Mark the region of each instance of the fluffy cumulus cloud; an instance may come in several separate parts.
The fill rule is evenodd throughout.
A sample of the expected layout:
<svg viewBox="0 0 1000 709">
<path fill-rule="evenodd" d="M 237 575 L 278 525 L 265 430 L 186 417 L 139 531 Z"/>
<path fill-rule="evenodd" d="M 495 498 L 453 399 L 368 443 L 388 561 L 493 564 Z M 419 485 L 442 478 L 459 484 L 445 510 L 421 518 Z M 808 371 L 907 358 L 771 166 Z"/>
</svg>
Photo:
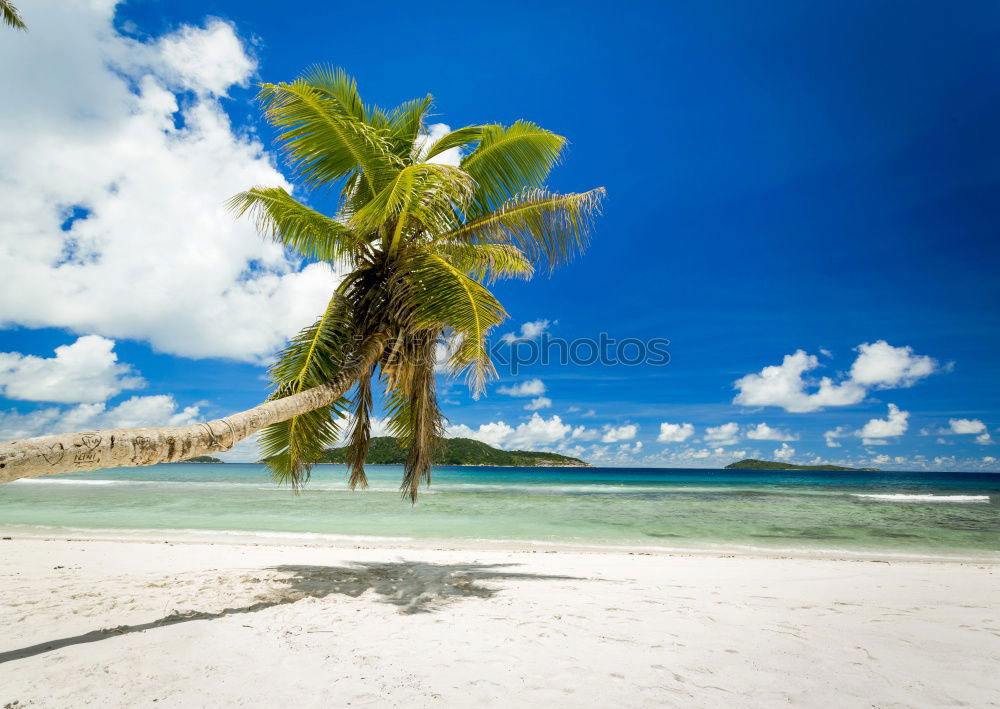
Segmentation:
<svg viewBox="0 0 1000 709">
<path fill-rule="evenodd" d="M 694 435 L 694 426 L 690 423 L 682 423 L 676 424 L 664 422 L 660 424 L 660 430 L 656 441 L 665 443 L 682 442 L 687 440 Z"/>
<path fill-rule="evenodd" d="M 773 428 L 762 422 L 746 431 L 746 438 L 753 440 L 765 440 L 788 441 L 798 440 L 798 435 L 793 434 L 786 430 Z"/>
<path fill-rule="evenodd" d="M 14 352 L 0 353 L 0 394 L 10 399 L 66 403 L 87 403 L 102 402 L 124 390 L 141 388 L 146 383 L 128 364 L 118 363 L 113 341 L 99 336 L 90 335 L 78 338 L 73 344 L 60 346 L 55 349 L 54 357 L 41 357 Z"/>
<path fill-rule="evenodd" d="M 823 435 L 827 446 L 831 448 L 839 448 L 843 445 L 836 439 L 848 437 L 853 434 L 848 426 L 839 426 L 834 429 L 826 431 Z"/>
<path fill-rule="evenodd" d="M 734 385 L 738 392 L 733 402 L 745 406 L 777 406 L 794 413 L 815 412 L 826 407 L 847 406 L 862 402 L 870 389 L 885 389 L 912 386 L 915 382 L 937 370 L 937 362 L 926 356 L 914 355 L 911 347 L 894 347 L 881 340 L 871 344 L 863 343 L 857 347 L 858 354 L 848 375 L 838 380 L 825 376 L 816 381 L 808 379 L 805 375 L 820 366 L 818 358 L 801 350 L 784 357 L 781 364 L 764 367 L 759 373 L 749 374 L 737 380 Z"/>
<path fill-rule="evenodd" d="M 791 459 L 795 454 L 795 448 L 790 447 L 787 443 L 782 443 L 781 447 L 773 451 L 773 456 L 778 460 L 782 460 L 786 461 Z"/>
<path fill-rule="evenodd" d="M 529 411 L 534 411 L 546 408 L 550 408 L 552 405 L 552 399 L 542 396 L 533 399 L 522 408 Z"/>
<path fill-rule="evenodd" d="M 249 84 L 256 64 L 230 24 L 213 19 L 203 27 L 185 26 L 166 36 L 141 41 L 123 36 L 113 28 L 113 1 L 39 0 L 33 4 L 31 33 L 8 33 L 0 44 L 0 65 L 18 68 L 5 74 L 4 101 L 0 102 L 0 211 L 5 217 L 0 235 L 0 326 L 63 327 L 78 333 L 147 340 L 158 351 L 190 357 L 224 357 L 254 361 L 267 356 L 318 314 L 337 280 L 326 264 L 303 265 L 258 235 L 248 220 L 236 220 L 223 207 L 229 196 L 257 184 L 289 187 L 257 140 L 234 130 L 220 102 L 231 86 Z"/>
<path fill-rule="evenodd" d="M 501 341 L 511 344 L 521 341 L 526 341 L 536 339 L 542 336 L 550 326 L 551 322 L 545 318 L 537 321 L 531 321 L 523 323 L 520 328 L 520 333 L 507 333 L 501 337 Z"/>
<path fill-rule="evenodd" d="M 464 424 L 447 426 L 446 435 L 450 437 L 462 437 L 476 439 L 498 448 L 509 449 L 534 449 L 548 447 L 565 439 L 571 434 L 573 427 L 564 423 L 557 414 L 546 420 L 537 413 L 533 413 L 530 419 L 515 426 L 511 426 L 502 421 L 483 424 L 474 429 Z"/>
<path fill-rule="evenodd" d="M 706 443 L 724 446 L 733 445 L 739 441 L 739 426 L 734 421 L 714 427 L 707 427 L 703 438 Z"/>
<path fill-rule="evenodd" d="M 896 405 L 889 403 L 888 408 L 888 416 L 884 419 L 870 419 L 855 435 L 862 437 L 864 445 L 879 445 L 884 444 L 886 438 L 893 438 L 903 435 L 908 427 L 909 412 L 900 410 Z"/>
<path fill-rule="evenodd" d="M 601 435 L 600 431 L 580 425 L 573 428 L 571 435 L 572 438 L 582 441 L 592 441 L 598 439 Z"/>
<path fill-rule="evenodd" d="M 497 388 L 499 393 L 514 397 L 534 397 L 542 395 L 546 392 L 546 387 L 543 381 L 537 378 L 524 381 L 518 384 L 511 386 L 504 386 Z"/>
<path fill-rule="evenodd" d="M 179 409 L 173 398 L 167 395 L 134 396 L 110 408 L 105 403 L 89 403 L 67 408 L 53 407 L 26 413 L 19 413 L 15 411 L 0 412 L 0 440 L 8 440 L 76 431 L 116 428 L 175 426 L 191 424 L 199 421 L 199 409 L 196 405 Z"/>
<path fill-rule="evenodd" d="M 931 357 L 915 355 L 911 346 L 893 347 L 883 340 L 871 344 L 865 343 L 856 348 L 859 353 L 850 370 L 850 376 L 853 381 L 863 386 L 880 389 L 907 387 L 936 371 L 937 363 Z"/>
<path fill-rule="evenodd" d="M 975 419 L 949 419 L 949 427 L 946 432 L 960 435 L 964 434 L 981 434 L 986 430 L 986 426 L 981 420 Z"/>
<path fill-rule="evenodd" d="M 638 426 L 631 424 L 624 424 L 626 425 L 616 426 L 606 425 L 603 430 L 603 435 L 600 440 L 605 443 L 611 443 L 631 440 L 636 437 L 638 430 Z"/>
</svg>

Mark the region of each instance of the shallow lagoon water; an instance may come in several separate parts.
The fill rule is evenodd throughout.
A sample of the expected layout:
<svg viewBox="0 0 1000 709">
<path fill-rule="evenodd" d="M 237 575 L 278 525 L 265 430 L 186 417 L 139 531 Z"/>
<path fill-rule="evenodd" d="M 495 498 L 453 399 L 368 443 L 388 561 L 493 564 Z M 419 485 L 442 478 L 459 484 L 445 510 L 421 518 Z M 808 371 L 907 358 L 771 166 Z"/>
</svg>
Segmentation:
<svg viewBox="0 0 1000 709">
<path fill-rule="evenodd" d="M 744 548 L 867 551 L 930 554 L 954 553 L 1000 555 L 1000 473 L 730 471 L 677 469 L 438 467 L 433 472 L 433 485 L 423 489 L 416 506 L 400 498 L 398 487 L 402 471 L 399 466 L 369 466 L 369 490 L 353 492 L 347 489 L 344 466 L 317 465 L 310 482 L 300 494 L 273 484 L 265 467 L 258 464 L 174 464 L 44 477 L 0 486 L 0 527 L 9 530 L 99 530 L 134 534 L 152 530 L 194 530 L 206 533 L 275 533 L 295 538 L 389 538 L 399 540 L 478 540 L 683 548 Z"/>
</svg>

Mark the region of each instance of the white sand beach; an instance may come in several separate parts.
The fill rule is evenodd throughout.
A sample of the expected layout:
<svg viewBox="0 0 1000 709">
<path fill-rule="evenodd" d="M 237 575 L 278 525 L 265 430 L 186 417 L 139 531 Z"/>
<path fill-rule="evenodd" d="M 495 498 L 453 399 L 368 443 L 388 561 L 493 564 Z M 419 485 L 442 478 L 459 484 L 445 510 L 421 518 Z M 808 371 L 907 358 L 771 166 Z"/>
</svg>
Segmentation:
<svg viewBox="0 0 1000 709">
<path fill-rule="evenodd" d="M 1000 565 L 988 562 L 787 558 L 686 554 L 345 547 L 15 538 L 0 541 L 0 707 L 228 707 L 232 706 L 407 707 L 720 707 L 887 707 L 1000 706 L 1000 577 Z"/>
</svg>

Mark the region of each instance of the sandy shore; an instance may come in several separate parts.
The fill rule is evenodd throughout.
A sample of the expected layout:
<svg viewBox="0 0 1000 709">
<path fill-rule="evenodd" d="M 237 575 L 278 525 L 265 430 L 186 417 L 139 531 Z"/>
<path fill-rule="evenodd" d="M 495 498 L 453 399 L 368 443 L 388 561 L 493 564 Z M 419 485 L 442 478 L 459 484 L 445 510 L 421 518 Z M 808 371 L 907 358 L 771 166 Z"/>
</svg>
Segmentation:
<svg viewBox="0 0 1000 709">
<path fill-rule="evenodd" d="M 450 550 L 38 539 L 14 537 L 0 544 L 0 707 L 218 707 L 241 706 L 352 707 L 665 707 L 887 707 L 1000 706 L 1000 565 L 991 562 L 891 561 L 662 554 Z"/>
</svg>

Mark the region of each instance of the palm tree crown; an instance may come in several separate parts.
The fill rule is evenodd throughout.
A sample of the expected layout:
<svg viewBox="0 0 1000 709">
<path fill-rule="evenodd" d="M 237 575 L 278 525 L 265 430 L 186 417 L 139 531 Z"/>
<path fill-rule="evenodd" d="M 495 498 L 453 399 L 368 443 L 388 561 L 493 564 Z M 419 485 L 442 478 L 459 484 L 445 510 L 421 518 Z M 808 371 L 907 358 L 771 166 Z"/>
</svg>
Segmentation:
<svg viewBox="0 0 1000 709">
<path fill-rule="evenodd" d="M 298 485 L 308 477 L 310 466 L 340 437 L 339 421 L 351 410 L 348 461 L 351 487 L 366 486 L 364 464 L 370 437 L 373 377 L 385 386 L 389 429 L 408 450 L 401 491 L 415 500 L 420 480 L 428 481 L 434 449 L 444 430 L 435 394 L 435 362 L 439 342 L 455 343 L 444 367 L 452 374 L 465 373 L 475 396 L 495 373 L 487 351 L 486 333 L 506 318 L 506 311 L 486 286 L 498 279 L 530 278 L 537 268 L 551 269 L 581 252 L 604 193 L 603 187 L 577 194 L 552 194 L 543 185 L 560 156 L 565 139 L 524 120 L 510 126 L 476 125 L 459 129 L 431 142 L 424 126 L 432 97 L 411 100 L 390 111 L 362 103 L 354 80 L 341 69 L 320 66 L 289 83 L 263 84 L 259 96 L 267 118 L 280 132 L 277 140 L 297 179 L 308 189 L 339 187 L 339 210 L 332 218 L 312 209 L 279 187 L 257 187 L 233 197 L 230 206 L 238 214 L 250 214 L 262 232 L 306 257 L 330 262 L 346 274 L 317 321 L 294 338 L 271 369 L 275 398 L 295 394 L 328 381 L 361 351 L 360 343 L 380 342 L 351 398 L 265 428 L 260 437 L 263 455 L 278 480 Z M 434 161 L 455 147 L 465 154 L 457 167 Z"/>
</svg>

